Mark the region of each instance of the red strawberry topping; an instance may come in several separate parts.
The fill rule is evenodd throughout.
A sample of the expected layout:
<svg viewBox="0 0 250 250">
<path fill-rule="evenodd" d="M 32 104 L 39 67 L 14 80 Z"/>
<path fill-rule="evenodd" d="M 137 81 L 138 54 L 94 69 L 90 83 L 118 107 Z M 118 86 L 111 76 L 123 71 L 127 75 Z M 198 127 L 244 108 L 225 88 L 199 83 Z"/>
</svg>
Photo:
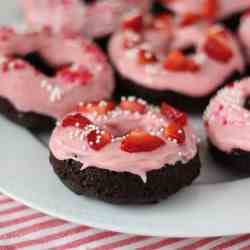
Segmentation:
<svg viewBox="0 0 250 250">
<path fill-rule="evenodd" d="M 229 62 L 232 58 L 233 56 L 233 52 L 231 48 L 227 45 L 227 42 L 226 37 L 227 33 L 222 31 L 218 31 L 220 32 L 210 32 L 204 45 L 204 49 L 208 56 L 213 59 L 220 62 L 225 63 Z"/>
<path fill-rule="evenodd" d="M 129 100 L 123 99 L 125 100 L 122 100 L 120 104 L 120 108 L 123 110 L 127 110 L 133 113 L 137 112 L 141 114 L 144 114 L 146 111 L 146 105 L 136 100 Z"/>
<path fill-rule="evenodd" d="M 138 52 L 138 60 L 139 64 L 148 64 L 155 63 L 157 60 L 156 56 L 150 51 L 149 51 L 142 49 Z"/>
<path fill-rule="evenodd" d="M 203 0 L 203 3 L 201 11 L 201 15 L 206 18 L 212 18 L 216 17 L 217 12 L 219 8 L 218 0 Z"/>
<path fill-rule="evenodd" d="M 143 19 L 142 15 L 138 14 L 130 16 L 129 16 L 125 18 L 122 24 L 123 29 L 127 30 L 131 30 L 135 32 L 140 32 L 142 30 L 143 26 Z"/>
<path fill-rule="evenodd" d="M 66 67 L 62 69 L 58 72 L 58 75 L 67 81 L 67 82 L 72 83 L 76 83 L 84 85 L 86 85 L 93 77 L 92 73 L 84 67 L 74 68 L 72 68 Z"/>
<path fill-rule="evenodd" d="M 67 116 L 62 122 L 62 127 L 77 127 L 82 129 L 86 127 L 86 126 L 91 124 L 91 121 L 87 118 L 78 113 L 76 114 Z"/>
<path fill-rule="evenodd" d="M 12 69 L 13 70 L 20 70 L 26 67 L 26 63 L 22 60 L 18 59 L 14 59 L 10 58 L 8 59 L 6 59 L 6 61 L 2 63 L 2 68 L 3 72 L 6 72 Z"/>
<path fill-rule="evenodd" d="M 184 129 L 177 123 L 175 122 L 173 122 L 166 126 L 164 130 L 165 137 L 170 139 L 172 140 L 176 140 L 178 144 L 182 144 L 184 143 L 186 138 Z"/>
<path fill-rule="evenodd" d="M 186 126 L 187 122 L 187 115 L 184 113 L 171 106 L 164 102 L 163 102 L 161 106 L 161 113 L 167 118 L 173 121 L 178 124 L 179 124 L 180 127 L 182 127 Z"/>
<path fill-rule="evenodd" d="M 100 150 L 108 144 L 111 143 L 112 139 L 112 134 L 109 132 L 108 131 L 95 129 L 96 130 L 92 130 L 87 136 L 88 144 L 93 150 L 98 151 Z"/>
<path fill-rule="evenodd" d="M 187 12 L 189 13 L 185 13 L 181 18 L 180 23 L 181 26 L 186 26 L 194 24 L 198 22 L 199 20 L 200 22 L 201 16 L 198 14 L 193 13 Z"/>
<path fill-rule="evenodd" d="M 170 52 L 165 60 L 163 64 L 165 69 L 167 70 L 174 71 L 184 71 L 195 72 L 199 70 L 200 68 L 198 64 L 193 60 L 192 59 L 187 57 L 181 52 L 177 50 L 173 50 L 175 51 Z"/>
<path fill-rule="evenodd" d="M 99 115 L 104 115 L 109 112 L 115 109 L 115 104 L 111 101 L 94 101 L 92 102 L 81 105 L 80 103 L 77 107 L 77 112 L 84 113 L 90 113 L 95 112 Z"/>
<path fill-rule="evenodd" d="M 157 136 L 152 135 L 142 130 L 135 130 L 131 132 L 130 132 L 122 142 L 121 145 L 121 150 L 130 153 L 149 152 L 150 152 L 157 149 L 165 144 L 164 140 Z"/>
</svg>

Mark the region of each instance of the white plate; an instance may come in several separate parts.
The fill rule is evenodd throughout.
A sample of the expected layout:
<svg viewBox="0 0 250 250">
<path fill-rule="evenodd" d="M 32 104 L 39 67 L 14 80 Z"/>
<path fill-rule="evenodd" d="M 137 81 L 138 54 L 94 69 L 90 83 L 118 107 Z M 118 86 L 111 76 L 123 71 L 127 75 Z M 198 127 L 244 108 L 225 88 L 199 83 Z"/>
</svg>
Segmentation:
<svg viewBox="0 0 250 250">
<path fill-rule="evenodd" d="M 195 183 L 164 202 L 155 205 L 145 206 L 115 206 L 98 201 L 78 196 L 69 191 L 54 174 L 48 160 L 48 150 L 43 144 L 25 130 L 11 123 L 0 117 L 0 150 L 1 154 L 0 161 L 1 170 L 0 181 L 0 191 L 28 205 L 45 213 L 70 221 L 95 227 L 128 233 L 158 236 L 181 237 L 203 237 L 246 233 L 250 232 L 250 201 L 249 197 L 250 179 L 244 179 L 233 175 L 217 166 L 209 157 L 205 149 L 206 145 L 201 124 L 198 119 L 193 119 L 194 124 L 201 138 L 201 153 L 203 165 L 202 173 Z M 14 0 L 8 2 L 0 4 L 0 20 L 5 23 L 18 21 Z M 47 134 L 39 138 L 46 141 Z"/>
</svg>

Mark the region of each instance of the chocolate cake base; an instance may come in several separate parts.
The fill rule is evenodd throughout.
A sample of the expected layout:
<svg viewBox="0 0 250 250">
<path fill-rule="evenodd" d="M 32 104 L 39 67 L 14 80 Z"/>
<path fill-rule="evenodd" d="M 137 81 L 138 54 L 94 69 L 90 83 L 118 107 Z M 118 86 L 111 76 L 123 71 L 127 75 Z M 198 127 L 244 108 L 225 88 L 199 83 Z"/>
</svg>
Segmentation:
<svg viewBox="0 0 250 250">
<path fill-rule="evenodd" d="M 20 125 L 28 129 L 36 132 L 37 131 L 44 131 L 52 129 L 55 125 L 55 121 L 53 118 L 43 115 L 32 112 L 22 112 L 17 110 L 11 102 L 6 99 L 2 97 L 0 97 L 0 113 L 4 115 L 5 117 L 19 125 Z"/>
<path fill-rule="evenodd" d="M 215 146 L 209 140 L 209 149 L 214 160 L 218 162 L 221 166 L 235 172 L 246 174 L 250 174 L 250 152 L 245 151 L 240 149 L 233 149 L 230 153 L 222 151 Z"/>
<path fill-rule="evenodd" d="M 185 186 L 190 185 L 195 178 L 199 175 L 201 166 L 198 154 L 192 160 L 185 164 L 178 163 L 173 166 L 166 165 L 159 170 L 153 170 L 147 174 L 147 181 L 145 184 L 140 177 L 127 172 L 121 173 L 93 167 L 82 170 L 81 169 L 82 164 L 74 160 L 66 160 L 62 161 L 55 158 L 51 152 L 50 156 L 50 160 L 55 172 L 66 186 L 78 195 L 83 195 L 99 199 L 107 202 L 119 204 L 141 204 L 154 203 L 166 198 L 175 193 Z"/>
<path fill-rule="evenodd" d="M 144 99 L 153 104 L 158 104 L 165 101 L 179 109 L 187 112 L 196 113 L 202 112 L 208 104 L 211 97 L 215 94 L 217 90 L 221 88 L 226 84 L 232 82 L 241 78 L 241 74 L 237 72 L 233 73 L 221 86 L 208 96 L 204 97 L 191 97 L 171 91 L 162 91 L 148 88 L 138 84 L 129 79 L 127 79 L 122 76 L 117 71 L 116 73 L 117 85 L 115 93 L 116 99 L 119 100 L 123 96 L 136 96 Z M 203 83 L 198 83 L 201 84 Z"/>
<path fill-rule="evenodd" d="M 240 24 L 240 20 L 242 15 L 244 12 L 239 12 L 229 16 L 222 20 L 222 22 L 227 28 L 233 32 L 236 32 L 238 29 Z"/>
</svg>

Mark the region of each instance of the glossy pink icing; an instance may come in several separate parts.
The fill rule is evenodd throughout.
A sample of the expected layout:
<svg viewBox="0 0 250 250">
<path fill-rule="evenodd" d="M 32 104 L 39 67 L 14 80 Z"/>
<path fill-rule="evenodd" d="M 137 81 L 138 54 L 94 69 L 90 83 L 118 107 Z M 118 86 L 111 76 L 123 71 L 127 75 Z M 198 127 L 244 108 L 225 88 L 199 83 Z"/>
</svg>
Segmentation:
<svg viewBox="0 0 250 250">
<path fill-rule="evenodd" d="M 5 28 L 1 28 L 0 31 L 0 79 L 1 83 L 0 88 L 0 96 L 7 98 L 17 109 L 23 112 L 27 112 L 31 111 L 47 115 L 57 119 L 61 117 L 66 113 L 72 110 L 76 102 L 81 101 L 91 101 L 109 98 L 112 94 L 114 87 L 114 81 L 112 68 L 108 63 L 104 54 L 91 42 L 78 37 L 65 37 L 61 35 L 52 35 L 46 32 L 34 33 L 27 33 L 19 34 Z M 58 74 L 53 77 L 47 76 L 38 71 L 31 65 L 21 59 L 15 59 L 8 63 L 6 69 L 6 62 L 11 57 L 15 57 L 15 55 L 23 56 L 34 51 L 39 52 L 52 66 L 61 66 L 67 64 L 72 64 L 71 69 L 76 71 L 80 68 L 85 70 L 90 73 L 92 77 L 84 82 L 72 82 Z M 18 64 L 23 65 L 18 68 Z"/>
<path fill-rule="evenodd" d="M 54 31 L 58 32 L 63 31 L 80 32 L 90 37 L 99 37 L 107 35 L 113 32 L 118 25 L 123 14 L 132 9 L 139 8 L 143 12 L 147 12 L 151 5 L 151 0 L 107 0 L 97 1 L 91 4 L 84 4 L 84 0 L 21 0 L 27 21 L 35 30 L 40 30 L 45 27 L 49 27 Z"/>
<path fill-rule="evenodd" d="M 248 60 L 250 63 L 250 15 L 248 14 L 241 18 L 241 23 L 239 29 L 239 36 L 243 46 L 247 55 Z"/>
<path fill-rule="evenodd" d="M 207 30 L 201 25 L 195 25 L 182 28 L 175 28 L 173 35 L 169 31 L 168 40 L 167 42 L 165 37 L 163 43 L 165 46 L 165 51 L 171 48 L 184 48 L 193 44 L 197 49 L 196 53 L 192 56 L 196 62 L 200 64 L 200 70 L 196 72 L 175 72 L 164 69 L 163 68 L 161 63 L 157 63 L 145 65 L 140 65 L 137 61 L 137 55 L 140 48 L 148 47 L 154 51 L 154 41 L 146 42 L 131 49 L 127 49 L 123 47 L 124 32 L 122 31 L 115 33 L 111 39 L 109 46 L 109 50 L 110 58 L 120 74 L 142 86 L 158 90 L 169 90 L 194 97 L 200 97 L 208 95 L 220 86 L 225 80 L 229 76 L 236 71 L 241 72 L 244 68 L 244 61 L 239 48 L 238 43 L 234 37 L 229 34 L 228 44 L 232 49 L 234 56 L 228 63 L 222 63 L 209 58 L 203 50 L 203 46 L 207 35 Z M 157 57 L 161 58 L 165 56 L 163 52 Z M 223 29 L 219 26 L 214 26 L 214 29 Z M 159 44 L 159 36 L 157 42 Z"/>
<path fill-rule="evenodd" d="M 247 78 L 226 87 L 219 91 L 217 95 L 212 99 L 204 115 L 204 119 L 206 126 L 207 134 L 212 143 L 221 150 L 226 152 L 230 152 L 234 149 L 240 149 L 250 151 L 250 112 L 243 107 L 246 99 L 250 94 L 250 78 Z"/>
<path fill-rule="evenodd" d="M 238 13 L 250 8 L 250 0 L 218 0 L 219 7 L 217 17 L 221 19 L 236 13 Z M 169 8 L 176 12 L 181 14 L 189 12 L 194 13 L 199 13 L 201 8 L 204 1 L 205 0 L 173 0 L 173 1 L 166 4 Z"/>
<path fill-rule="evenodd" d="M 108 113 L 108 114 L 96 117 L 94 113 L 88 113 L 84 115 L 99 127 L 111 131 L 113 135 L 118 136 L 126 133 L 135 128 L 142 128 L 146 131 L 155 134 L 164 140 L 166 144 L 155 150 L 150 152 L 132 153 L 125 152 L 120 149 L 121 141 L 124 137 L 117 137 L 109 144 L 99 151 L 95 151 L 89 147 L 86 138 L 86 130 L 81 129 L 74 127 L 63 127 L 59 124 L 52 133 L 49 146 L 51 151 L 56 158 L 60 160 L 73 159 L 82 163 L 82 169 L 92 166 L 118 172 L 128 172 L 140 176 L 145 182 L 147 172 L 161 168 L 166 164 L 173 165 L 178 161 L 185 163 L 194 158 L 197 153 L 197 139 L 189 125 L 184 127 L 186 138 L 185 143 L 181 145 L 173 141 L 166 139 L 162 133 L 162 127 L 169 122 L 156 108 L 151 107 L 149 112 L 144 114 L 134 113 L 127 111 L 122 111 L 118 108 L 114 111 Z M 118 129 L 114 129 L 114 125 L 118 126 Z"/>
</svg>

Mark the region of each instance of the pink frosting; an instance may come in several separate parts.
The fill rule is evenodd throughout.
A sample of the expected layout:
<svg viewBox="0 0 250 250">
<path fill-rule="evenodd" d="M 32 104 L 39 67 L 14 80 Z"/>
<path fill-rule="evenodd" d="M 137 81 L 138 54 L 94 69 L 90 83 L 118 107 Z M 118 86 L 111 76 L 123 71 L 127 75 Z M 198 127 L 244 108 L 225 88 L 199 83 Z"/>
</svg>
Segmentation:
<svg viewBox="0 0 250 250">
<path fill-rule="evenodd" d="M 168 139 L 163 135 L 162 128 L 165 124 L 169 122 L 155 107 L 149 107 L 150 111 L 144 114 L 134 113 L 127 111 L 122 111 L 118 108 L 108 114 L 96 117 L 95 113 L 88 113 L 84 115 L 101 128 L 111 131 L 113 135 L 120 136 L 118 135 L 127 133 L 131 130 L 138 128 L 142 128 L 146 131 L 155 134 L 165 141 L 164 145 L 155 150 L 150 152 L 132 153 L 125 152 L 120 149 L 121 141 L 124 137 L 117 137 L 109 144 L 99 151 L 95 151 L 89 147 L 86 138 L 86 130 L 80 129 L 76 127 L 63 127 L 59 124 L 53 132 L 50 141 L 50 149 L 54 156 L 60 160 L 73 159 L 82 163 L 82 169 L 92 166 L 103 169 L 119 172 L 128 172 L 140 176 L 145 182 L 147 172 L 161 168 L 166 164 L 173 165 L 177 162 L 185 163 L 194 158 L 197 153 L 197 140 L 192 130 L 188 125 L 184 127 L 186 138 L 185 143 L 181 145 L 174 141 Z"/>
<path fill-rule="evenodd" d="M 224 18 L 233 14 L 238 13 L 244 11 L 249 8 L 250 8 L 250 0 L 218 0 L 219 7 L 217 17 L 220 18 Z M 205 1 L 203 0 L 173 0 L 166 4 L 168 7 L 176 12 L 181 14 L 189 12 L 194 13 L 199 13 L 203 2 Z"/>
<path fill-rule="evenodd" d="M 131 9 L 138 8 L 142 10 L 142 12 L 147 12 L 151 5 L 151 0 L 106 0 L 96 1 L 91 4 L 84 4 L 84 0 L 21 0 L 22 5 L 28 22 L 34 30 L 40 30 L 45 27 L 50 27 L 52 30 L 57 32 L 62 31 L 81 32 L 90 37 L 98 37 L 107 35 L 113 32 L 119 23 L 121 16 Z"/>
<path fill-rule="evenodd" d="M 246 151 L 250 151 L 250 112 L 244 108 L 245 99 L 250 96 L 250 78 L 247 78 L 240 81 L 230 85 L 226 87 L 219 91 L 217 95 L 212 99 L 204 115 L 204 119 L 208 136 L 212 143 L 221 150 L 226 152 L 230 152 L 234 149 L 241 149 Z"/>
<path fill-rule="evenodd" d="M 142 48 L 149 48 L 154 50 L 154 41 L 148 41 L 131 49 L 124 48 L 124 32 L 122 31 L 115 33 L 111 39 L 109 46 L 109 53 L 112 61 L 120 74 L 142 86 L 163 91 L 168 90 L 194 97 L 200 97 L 208 95 L 216 89 L 233 73 L 244 69 L 244 62 L 237 42 L 233 36 L 229 35 L 228 44 L 233 52 L 234 55 L 228 63 L 222 63 L 212 59 L 203 51 L 203 47 L 207 34 L 207 30 L 201 25 L 195 25 L 182 28 L 178 28 L 174 29 L 174 33 L 168 32 L 168 40 L 166 39 L 167 33 L 162 41 L 165 46 L 165 51 L 171 48 L 184 48 L 193 44 L 197 49 L 195 54 L 191 56 L 200 66 L 200 70 L 196 72 L 175 72 L 164 69 L 161 63 L 142 65 L 137 62 L 138 51 Z M 214 29 L 223 29 L 221 26 L 214 26 Z M 158 57 L 162 58 L 165 56 L 162 52 Z M 157 37 L 157 43 L 159 43 L 160 37 Z"/>
<path fill-rule="evenodd" d="M 112 94 L 114 87 L 113 71 L 111 67 L 108 63 L 104 54 L 91 42 L 78 37 L 66 37 L 62 35 L 52 35 L 46 32 L 34 33 L 27 33 L 19 34 L 12 30 L 5 28 L 0 28 L 0 79 L 1 83 L 0 88 L 0 96 L 7 98 L 17 109 L 23 112 L 27 112 L 31 111 L 47 115 L 57 119 L 61 117 L 66 113 L 72 110 L 76 102 L 83 101 L 91 101 L 109 98 Z M 34 51 L 38 52 L 52 65 L 56 67 L 68 64 L 72 64 L 69 69 L 76 73 L 80 69 L 86 71 L 91 77 L 82 82 L 73 82 L 69 79 L 57 74 L 53 77 L 47 76 L 36 70 L 33 66 L 21 59 L 15 59 L 16 55 L 23 56 Z"/>
<path fill-rule="evenodd" d="M 248 14 L 241 18 L 241 23 L 239 29 L 239 33 L 240 39 L 247 55 L 248 60 L 250 63 L 250 15 Z"/>
</svg>

